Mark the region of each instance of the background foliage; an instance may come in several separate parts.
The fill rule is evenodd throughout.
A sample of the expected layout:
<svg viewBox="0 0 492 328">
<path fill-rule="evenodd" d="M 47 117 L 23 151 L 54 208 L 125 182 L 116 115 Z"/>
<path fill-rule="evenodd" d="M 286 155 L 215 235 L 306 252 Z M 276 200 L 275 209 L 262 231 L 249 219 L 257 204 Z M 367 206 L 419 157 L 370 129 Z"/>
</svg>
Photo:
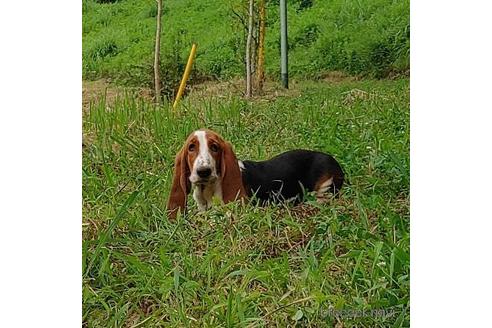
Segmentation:
<svg viewBox="0 0 492 328">
<path fill-rule="evenodd" d="M 361 75 L 380 78 L 404 72 L 409 69 L 409 0 L 381 0 L 359 1 L 337 0 L 288 0 L 288 8 L 290 57 L 289 62 L 291 76 L 302 78 L 322 78 L 327 71 L 341 71 L 351 75 Z M 226 79 L 243 75 L 245 31 L 240 19 L 243 14 L 244 1 L 234 0 L 169 0 L 164 2 L 162 53 L 162 73 L 169 90 L 178 83 L 192 43 L 198 43 L 197 57 L 192 79 L 199 80 L 214 78 Z M 110 78 L 118 83 L 136 86 L 152 86 L 152 69 L 155 29 L 156 4 L 154 0 L 83 0 L 83 79 Z M 267 76 L 275 78 L 279 75 L 280 45 L 279 26 L 279 0 L 269 0 L 267 4 L 266 67 Z"/>
</svg>

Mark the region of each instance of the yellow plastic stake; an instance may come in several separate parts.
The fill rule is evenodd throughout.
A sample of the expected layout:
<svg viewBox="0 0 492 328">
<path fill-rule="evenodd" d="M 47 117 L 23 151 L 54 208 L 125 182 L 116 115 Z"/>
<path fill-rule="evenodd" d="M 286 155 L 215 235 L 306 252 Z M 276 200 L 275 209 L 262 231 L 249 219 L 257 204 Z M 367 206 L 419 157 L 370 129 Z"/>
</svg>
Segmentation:
<svg viewBox="0 0 492 328">
<path fill-rule="evenodd" d="M 187 81 L 190 74 L 196 51 L 196 44 L 193 44 L 191 50 L 185 70 L 181 81 L 180 86 L 173 105 L 173 110 L 175 110 L 180 99 L 184 91 L 186 84 Z"/>
</svg>

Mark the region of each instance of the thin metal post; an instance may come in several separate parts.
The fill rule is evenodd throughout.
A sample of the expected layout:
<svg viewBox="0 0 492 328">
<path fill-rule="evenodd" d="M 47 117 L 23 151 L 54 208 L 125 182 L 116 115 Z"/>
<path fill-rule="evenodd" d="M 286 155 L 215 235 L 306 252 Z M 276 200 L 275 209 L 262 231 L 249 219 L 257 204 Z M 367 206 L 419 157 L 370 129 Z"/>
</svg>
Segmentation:
<svg viewBox="0 0 492 328">
<path fill-rule="evenodd" d="M 281 45 L 281 77 L 282 83 L 285 88 L 288 88 L 288 50 L 287 27 L 287 0 L 280 0 L 280 11 Z"/>
</svg>

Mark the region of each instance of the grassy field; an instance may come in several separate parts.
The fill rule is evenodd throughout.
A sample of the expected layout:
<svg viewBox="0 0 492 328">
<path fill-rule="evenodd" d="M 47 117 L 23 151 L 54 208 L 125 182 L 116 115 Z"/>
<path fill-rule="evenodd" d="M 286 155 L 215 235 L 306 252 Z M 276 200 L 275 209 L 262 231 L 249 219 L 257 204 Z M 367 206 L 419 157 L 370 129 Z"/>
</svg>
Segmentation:
<svg viewBox="0 0 492 328">
<path fill-rule="evenodd" d="M 290 75 L 299 78 L 322 78 L 327 71 L 338 70 L 347 74 L 380 77 L 406 72 L 409 68 L 410 17 L 409 12 L 409 0 L 394 1 L 388 0 L 355 1 L 339 0 L 323 1 L 317 0 L 288 0 L 289 31 L 289 53 Z M 197 1 L 169 0 L 164 2 L 162 49 L 162 73 L 166 87 L 176 88 L 193 41 L 199 45 L 192 80 L 215 79 L 227 80 L 244 74 L 245 30 L 238 16 L 244 18 L 245 0 L 203 0 Z M 86 80 L 109 78 L 120 84 L 152 87 L 152 70 L 154 46 L 156 5 L 155 0 L 83 0 L 83 75 Z M 267 6 L 266 38 L 265 42 L 267 76 L 277 78 L 280 68 L 279 0 L 268 0 Z"/>
<path fill-rule="evenodd" d="M 83 321 L 85 327 L 166 327 L 171 326 L 210 327 L 283 327 L 287 326 L 318 327 L 409 327 L 409 79 L 329 82 L 325 81 L 294 83 L 288 92 L 271 92 L 265 97 L 249 102 L 234 94 L 206 92 L 190 95 L 181 105 L 178 114 L 171 113 L 168 105 L 156 108 L 130 94 L 110 103 L 100 99 L 83 113 Z M 292 148 L 306 148 L 330 152 L 340 162 L 350 183 L 342 189 L 341 197 L 321 206 L 312 200 L 298 207 L 270 207 L 240 206 L 235 203 L 216 207 L 200 215 L 193 205 L 187 217 L 171 223 L 166 217 L 165 206 L 169 190 L 174 156 L 189 132 L 201 127 L 213 128 L 232 143 L 239 158 L 261 160 Z"/>
</svg>

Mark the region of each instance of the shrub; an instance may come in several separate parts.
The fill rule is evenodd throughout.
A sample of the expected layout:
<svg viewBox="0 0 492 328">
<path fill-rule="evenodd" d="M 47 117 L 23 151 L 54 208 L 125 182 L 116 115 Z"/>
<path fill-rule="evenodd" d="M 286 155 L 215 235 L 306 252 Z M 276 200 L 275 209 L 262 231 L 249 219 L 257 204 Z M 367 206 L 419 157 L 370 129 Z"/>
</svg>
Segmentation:
<svg viewBox="0 0 492 328">
<path fill-rule="evenodd" d="M 294 38 L 291 46 L 289 47 L 293 49 L 298 46 L 302 46 L 306 47 L 311 45 L 312 44 L 317 40 L 320 33 L 320 29 L 318 25 L 314 23 L 310 24 L 309 24 L 303 28 L 298 33 Z"/>
<path fill-rule="evenodd" d="M 88 58 L 93 61 L 96 61 L 104 58 L 108 56 L 114 56 L 119 53 L 118 52 L 118 47 L 115 41 L 111 39 L 104 39 L 94 44 L 88 51 Z"/>
<path fill-rule="evenodd" d="M 97 3 L 103 4 L 114 3 L 121 1 L 122 0 L 93 0 Z"/>
</svg>

